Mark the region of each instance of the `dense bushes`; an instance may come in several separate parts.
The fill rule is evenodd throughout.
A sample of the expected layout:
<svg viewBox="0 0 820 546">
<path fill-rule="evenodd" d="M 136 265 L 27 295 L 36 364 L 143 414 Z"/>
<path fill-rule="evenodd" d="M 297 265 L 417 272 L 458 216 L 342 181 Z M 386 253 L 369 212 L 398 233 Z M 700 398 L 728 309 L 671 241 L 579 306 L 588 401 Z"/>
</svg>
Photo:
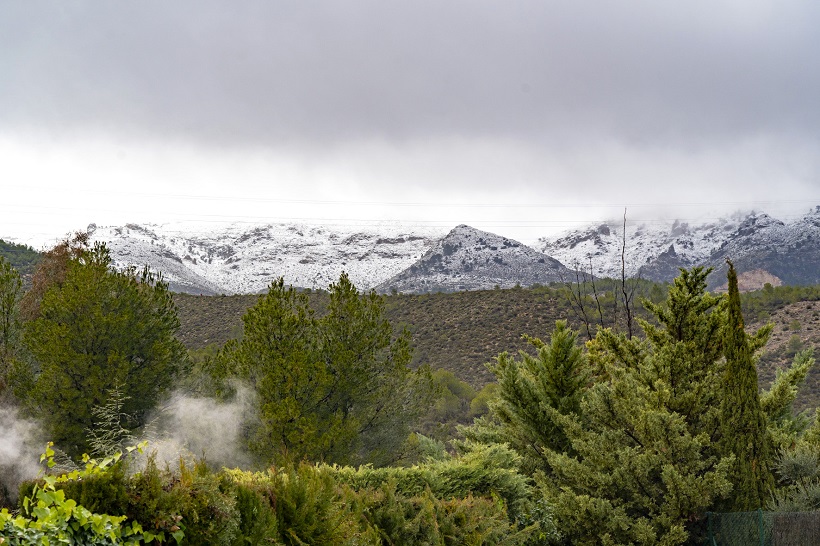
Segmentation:
<svg viewBox="0 0 820 546">
<path fill-rule="evenodd" d="M 80 479 L 57 479 L 59 494 L 94 512 L 120 518 L 138 530 L 144 529 L 150 541 L 167 543 L 180 536 L 184 544 L 282 544 L 286 545 L 395 544 L 521 544 L 557 536 L 550 512 L 531 503 L 532 488 L 517 470 L 519 457 L 506 447 L 464 444 L 462 456 L 433 460 L 408 468 L 342 467 L 306 464 L 260 472 L 236 470 L 210 471 L 205 464 L 187 465 L 182 461 L 176 469 L 160 468 L 150 456 L 138 473 L 130 474 L 121 461 L 100 472 L 83 474 Z M 21 500 L 36 494 L 41 486 L 30 481 L 21 488 Z"/>
</svg>

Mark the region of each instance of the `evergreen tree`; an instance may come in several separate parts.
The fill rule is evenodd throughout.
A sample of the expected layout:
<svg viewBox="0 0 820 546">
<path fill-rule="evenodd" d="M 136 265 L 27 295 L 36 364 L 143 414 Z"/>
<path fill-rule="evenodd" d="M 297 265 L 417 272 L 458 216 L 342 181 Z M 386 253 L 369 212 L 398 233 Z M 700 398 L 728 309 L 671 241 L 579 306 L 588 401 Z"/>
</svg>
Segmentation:
<svg viewBox="0 0 820 546">
<path fill-rule="evenodd" d="M 473 440 L 482 441 L 492 440 L 506 442 L 524 457 L 525 468 L 531 471 L 549 469 L 544 450 L 559 452 L 573 452 L 572 446 L 562 429 L 553 418 L 552 408 L 561 414 L 578 413 L 582 394 L 590 378 L 583 352 L 577 343 L 578 333 L 568 328 L 566 321 L 557 321 L 548 344 L 537 338 L 523 336 L 536 351 L 535 355 L 521 350 L 519 361 L 507 353 L 500 354 L 489 368 L 497 378 L 498 390 L 496 397 L 490 402 L 491 419 L 480 420 L 472 427 L 465 429 L 466 435 Z"/>
<path fill-rule="evenodd" d="M 728 297 L 724 352 L 726 360 L 726 367 L 723 382 L 721 413 L 722 436 L 721 449 L 723 453 L 736 456 L 731 476 L 734 487 L 732 496 L 727 508 L 731 511 L 748 511 L 763 507 L 769 499 L 774 483 L 771 469 L 773 456 L 770 438 L 767 429 L 767 419 L 761 408 L 754 354 L 755 349 L 764 344 L 771 330 L 770 326 L 763 329 L 753 339 L 746 333 L 741 308 L 736 271 L 731 261 L 727 261 L 729 266 L 728 275 Z"/>
<path fill-rule="evenodd" d="M 236 375 L 250 383 L 257 395 L 259 420 L 251 434 L 251 447 L 263 460 L 280 463 L 304 459 L 340 463 L 363 463 L 386 464 L 395 460 L 414 423 L 430 404 L 432 378 L 427 367 L 412 372 L 408 367 L 411 358 L 409 335 L 406 331 L 394 339 L 391 325 L 384 316 L 384 300 L 374 293 L 361 296 L 344 273 L 330 288 L 330 301 L 326 315 L 317 318 L 310 309 L 307 295 L 285 286 L 282 278 L 271 285 L 268 293 L 243 316 L 244 330 L 242 339 L 226 345 L 218 358 L 217 369 L 224 377 Z"/>
<path fill-rule="evenodd" d="M 760 405 L 767 418 L 768 430 L 772 437 L 772 443 L 776 450 L 781 452 L 794 448 L 809 425 L 807 415 L 794 413 L 793 404 L 797 396 L 799 386 L 803 384 L 815 361 L 813 354 L 813 349 L 807 349 L 796 354 L 792 364 L 787 370 L 778 370 L 775 379 L 769 389 L 760 395 Z"/>
<path fill-rule="evenodd" d="M 85 432 L 94 426 L 93 408 L 105 405 L 116 386 L 121 386 L 124 397 L 122 412 L 130 417 L 128 428 L 132 430 L 145 424 L 148 414 L 164 393 L 170 390 L 185 361 L 185 349 L 174 336 L 179 327 L 175 306 L 165 283 L 154 279 L 147 269 L 140 274 L 133 270 L 119 272 L 112 270 L 109 255 L 105 245 L 98 245 L 68 260 L 62 281 L 52 283 L 42 296 L 37 309 L 38 318 L 25 325 L 24 342 L 35 361 L 33 387 L 26 397 L 27 407 L 45 421 L 52 439 L 69 454 L 78 456 L 90 448 Z"/>
<path fill-rule="evenodd" d="M 544 448 L 548 470 L 536 477 L 546 498 L 563 527 L 565 544 L 654 544 L 675 545 L 691 540 L 695 523 L 717 500 L 728 495 L 732 485 L 727 478 L 733 457 L 722 457 L 714 445 L 720 431 L 718 402 L 721 389 L 723 305 L 720 298 L 705 293 L 707 270 L 698 268 L 681 273 L 669 290 L 667 301 L 659 305 L 647 305 L 657 323 L 640 322 L 646 336 L 644 340 L 602 329 L 589 345 L 588 360 L 595 381 L 583 394 L 578 411 L 563 414 L 553 407 L 544 409 L 568 440 L 570 449 Z"/>
</svg>

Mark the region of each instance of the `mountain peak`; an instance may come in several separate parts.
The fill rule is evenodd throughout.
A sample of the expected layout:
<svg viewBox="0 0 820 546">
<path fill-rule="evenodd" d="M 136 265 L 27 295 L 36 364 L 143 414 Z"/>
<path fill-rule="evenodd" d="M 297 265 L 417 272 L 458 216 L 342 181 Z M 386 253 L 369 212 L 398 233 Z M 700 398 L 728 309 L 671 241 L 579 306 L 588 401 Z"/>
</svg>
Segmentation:
<svg viewBox="0 0 820 546">
<path fill-rule="evenodd" d="M 416 262 L 406 270 L 382 283 L 376 289 L 380 291 L 419 292 L 472 290 L 487 289 L 497 286 L 504 288 L 537 284 L 544 284 L 569 278 L 569 271 L 559 262 L 516 240 L 481 230 L 463 224 L 456 227 L 434 245 Z"/>
</svg>

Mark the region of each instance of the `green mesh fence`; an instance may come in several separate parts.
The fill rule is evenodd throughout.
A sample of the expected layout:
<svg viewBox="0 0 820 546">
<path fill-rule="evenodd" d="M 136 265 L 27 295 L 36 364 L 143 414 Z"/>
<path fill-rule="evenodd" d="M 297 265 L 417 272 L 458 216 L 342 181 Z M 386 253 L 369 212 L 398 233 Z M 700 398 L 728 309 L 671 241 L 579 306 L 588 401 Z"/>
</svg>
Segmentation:
<svg viewBox="0 0 820 546">
<path fill-rule="evenodd" d="M 753 512 L 725 513 L 709 513 L 707 523 L 707 546 L 803 546 L 820 545 L 820 512 L 799 512 L 785 513 L 757 511 Z"/>
</svg>

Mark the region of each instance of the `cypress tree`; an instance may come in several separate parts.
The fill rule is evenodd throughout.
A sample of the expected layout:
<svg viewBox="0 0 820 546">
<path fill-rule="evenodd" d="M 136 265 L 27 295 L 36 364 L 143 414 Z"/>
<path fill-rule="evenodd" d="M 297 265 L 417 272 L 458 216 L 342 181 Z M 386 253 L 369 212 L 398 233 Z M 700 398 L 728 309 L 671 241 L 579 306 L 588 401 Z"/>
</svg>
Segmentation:
<svg viewBox="0 0 820 546">
<path fill-rule="evenodd" d="M 731 511 L 748 511 L 760 508 L 769 500 L 774 481 L 771 469 L 772 464 L 770 440 L 768 436 L 766 416 L 761 408 L 758 387 L 758 381 L 753 354 L 755 346 L 761 343 L 759 339 L 751 340 L 745 331 L 736 272 L 731 261 L 726 260 L 729 266 L 728 277 L 728 295 L 724 350 L 726 362 L 723 383 L 723 397 L 721 407 L 721 427 L 722 433 L 721 450 L 723 454 L 736 456 L 730 476 L 734 488 L 726 508 Z M 768 336 L 767 330 L 757 337 Z"/>
</svg>

